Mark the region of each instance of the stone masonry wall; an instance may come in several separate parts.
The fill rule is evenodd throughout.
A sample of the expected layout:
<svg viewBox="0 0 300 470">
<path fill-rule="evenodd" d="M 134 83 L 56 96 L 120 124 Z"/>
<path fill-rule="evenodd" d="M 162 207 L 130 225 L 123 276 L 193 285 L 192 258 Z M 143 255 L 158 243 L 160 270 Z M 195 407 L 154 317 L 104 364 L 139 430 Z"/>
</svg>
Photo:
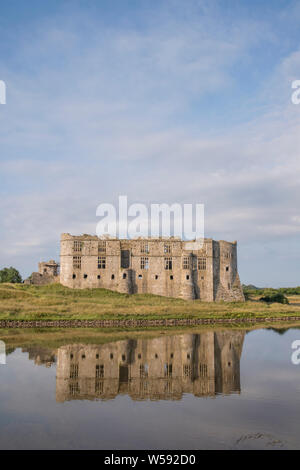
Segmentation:
<svg viewBox="0 0 300 470">
<path fill-rule="evenodd" d="M 191 251 L 189 243 L 175 238 L 163 239 L 135 239 L 131 240 L 109 239 L 100 239 L 96 236 L 87 235 L 75 236 L 68 234 L 62 234 L 61 239 L 60 268 L 60 283 L 71 288 L 104 288 L 130 294 L 135 293 L 150 293 L 163 296 L 178 297 L 188 300 L 199 299 L 206 301 L 222 300 L 229 301 L 243 301 L 244 297 L 237 270 L 237 247 L 236 242 L 214 241 L 210 239 L 205 239 L 203 246 L 200 250 Z"/>
</svg>

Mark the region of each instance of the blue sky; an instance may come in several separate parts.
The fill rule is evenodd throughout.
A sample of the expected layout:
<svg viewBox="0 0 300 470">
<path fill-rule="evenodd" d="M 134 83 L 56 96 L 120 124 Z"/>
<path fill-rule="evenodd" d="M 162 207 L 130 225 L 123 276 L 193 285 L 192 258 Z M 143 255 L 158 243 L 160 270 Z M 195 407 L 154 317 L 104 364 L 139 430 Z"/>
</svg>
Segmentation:
<svg viewBox="0 0 300 470">
<path fill-rule="evenodd" d="M 300 181 L 299 143 L 300 106 L 291 104 L 291 82 L 300 78 L 300 1 L 197 0 L 143 1 L 38 1 L 2 1 L 0 16 L 0 77 L 7 85 L 7 105 L 0 105 L 0 265 L 14 265 L 25 275 L 36 269 L 37 261 L 59 257 L 59 233 L 96 233 L 96 207 L 102 202 L 116 203 L 118 195 L 127 194 L 129 202 L 205 203 L 205 235 L 217 239 L 238 240 L 240 274 L 242 282 L 260 285 L 299 285 Z"/>
</svg>

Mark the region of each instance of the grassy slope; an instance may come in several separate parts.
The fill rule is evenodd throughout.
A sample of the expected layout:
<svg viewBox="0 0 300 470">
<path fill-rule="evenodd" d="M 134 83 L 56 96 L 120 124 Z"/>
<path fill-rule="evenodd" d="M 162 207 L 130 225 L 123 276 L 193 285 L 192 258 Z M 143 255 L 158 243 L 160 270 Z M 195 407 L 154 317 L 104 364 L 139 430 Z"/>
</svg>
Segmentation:
<svg viewBox="0 0 300 470">
<path fill-rule="evenodd" d="M 218 318 L 227 317 L 231 318 L 274 317 L 279 316 L 283 318 L 287 316 L 300 315 L 300 302 L 294 301 L 290 305 L 274 304 L 269 305 L 254 300 L 243 303 L 227 303 L 223 302 L 213 303 L 202 302 L 198 300 L 192 301 L 162 297 L 148 294 L 128 295 L 101 289 L 90 289 L 78 290 L 66 288 L 58 284 L 54 284 L 40 287 L 20 284 L 0 284 L 0 319 L 21 320 L 93 319 L 115 319 L 142 318 L 146 319 L 161 318 L 202 318 L 213 317 Z"/>
</svg>

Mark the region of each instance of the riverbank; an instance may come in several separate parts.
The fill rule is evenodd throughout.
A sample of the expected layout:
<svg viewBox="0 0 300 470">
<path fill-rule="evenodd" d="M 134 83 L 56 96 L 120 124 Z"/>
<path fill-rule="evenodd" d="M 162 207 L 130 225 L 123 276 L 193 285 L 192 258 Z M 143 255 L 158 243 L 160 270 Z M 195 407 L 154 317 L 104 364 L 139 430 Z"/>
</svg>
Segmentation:
<svg viewBox="0 0 300 470">
<path fill-rule="evenodd" d="M 241 325 L 270 324 L 279 322 L 300 322 L 300 315 L 298 316 L 267 317 L 237 318 L 204 318 L 182 319 L 174 319 L 136 320 L 132 319 L 128 320 L 64 320 L 42 321 L 34 320 L 30 321 L 24 320 L 17 321 L 4 320 L 0 320 L 0 329 L 5 329 L 10 328 L 14 329 L 19 328 L 90 328 L 127 328 L 131 329 L 140 328 L 178 327 L 191 327 L 195 326 L 208 325 L 212 326 L 217 325 Z"/>
<path fill-rule="evenodd" d="M 46 286 L 35 286 L 20 284 L 0 284 L 0 327 L 20 327 L 21 322 L 24 326 L 33 327 L 61 326 L 72 327 L 132 327 L 192 325 L 243 322 L 287 320 L 288 321 L 300 321 L 300 302 L 295 298 L 290 298 L 290 305 L 285 305 L 277 303 L 269 304 L 253 299 L 243 303 L 237 303 L 189 301 L 146 294 L 128 295 L 101 289 L 91 289 L 77 290 L 64 287 L 59 284 L 54 284 Z"/>
</svg>

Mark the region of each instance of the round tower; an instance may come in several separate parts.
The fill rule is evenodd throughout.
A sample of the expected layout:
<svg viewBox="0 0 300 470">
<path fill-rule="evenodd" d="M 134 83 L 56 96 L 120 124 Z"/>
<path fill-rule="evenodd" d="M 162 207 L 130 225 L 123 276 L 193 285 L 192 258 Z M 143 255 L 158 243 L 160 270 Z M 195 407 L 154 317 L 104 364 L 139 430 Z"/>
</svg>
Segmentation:
<svg viewBox="0 0 300 470">
<path fill-rule="evenodd" d="M 189 254 L 184 254 L 182 257 L 181 283 L 181 298 L 185 299 L 186 300 L 194 300 L 196 296 L 195 297 L 195 292 L 193 274 L 193 258 L 191 253 Z"/>
<path fill-rule="evenodd" d="M 124 268 L 120 269 L 119 274 L 118 291 L 121 293 L 131 294 L 133 291 L 132 284 L 132 280 L 131 269 L 129 268 Z"/>
</svg>

